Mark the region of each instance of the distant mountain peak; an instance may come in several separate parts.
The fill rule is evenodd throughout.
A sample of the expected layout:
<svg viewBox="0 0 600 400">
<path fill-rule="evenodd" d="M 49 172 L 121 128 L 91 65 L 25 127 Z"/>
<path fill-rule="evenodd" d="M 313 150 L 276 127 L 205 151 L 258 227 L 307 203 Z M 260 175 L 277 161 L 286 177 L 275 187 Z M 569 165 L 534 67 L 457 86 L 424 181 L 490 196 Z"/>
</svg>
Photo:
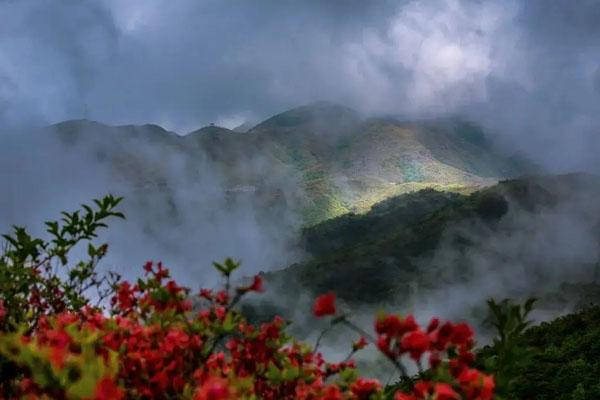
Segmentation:
<svg viewBox="0 0 600 400">
<path fill-rule="evenodd" d="M 126 131 L 138 130 L 151 133 L 163 133 L 168 134 L 172 133 L 159 125 L 150 123 L 138 125 L 134 124 L 118 125 L 111 125 L 87 119 L 75 119 L 71 120 L 68 120 L 57 123 L 50 126 L 51 129 L 55 129 L 59 131 L 80 131 L 104 129 Z"/>
<path fill-rule="evenodd" d="M 241 133 L 245 133 L 252 129 L 256 124 L 256 122 L 252 121 L 246 121 L 241 124 L 237 126 L 232 129 L 234 132 Z"/>
<path fill-rule="evenodd" d="M 250 131 L 266 129 L 280 128 L 284 129 L 305 126 L 325 126 L 330 129 L 337 127 L 353 125 L 360 122 L 361 118 L 356 111 L 348 107 L 327 101 L 319 101 L 291 109 L 278 114 L 262 122 Z"/>
<path fill-rule="evenodd" d="M 50 125 L 50 128 L 59 129 L 59 130 L 68 129 L 75 129 L 96 128 L 100 128 L 109 127 L 109 125 L 98 122 L 93 120 L 85 119 L 74 119 L 68 120 L 63 121 Z"/>
<path fill-rule="evenodd" d="M 232 134 L 237 133 L 232 130 L 212 124 L 211 124 L 191 132 L 184 136 L 201 135 L 207 135 L 228 134 Z"/>
</svg>

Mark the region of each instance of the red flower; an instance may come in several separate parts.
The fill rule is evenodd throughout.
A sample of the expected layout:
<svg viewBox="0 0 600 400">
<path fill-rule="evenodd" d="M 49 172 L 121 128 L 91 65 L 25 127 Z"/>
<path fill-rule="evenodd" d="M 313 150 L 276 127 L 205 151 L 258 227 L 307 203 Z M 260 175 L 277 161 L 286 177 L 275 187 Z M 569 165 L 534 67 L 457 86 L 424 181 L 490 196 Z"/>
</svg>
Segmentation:
<svg viewBox="0 0 600 400">
<path fill-rule="evenodd" d="M 459 361 L 464 364 L 468 365 L 472 364 L 475 360 L 476 359 L 475 354 L 469 351 L 461 351 L 458 356 Z"/>
<path fill-rule="evenodd" d="M 368 399 L 374 393 L 379 391 L 381 386 L 378 380 L 372 379 L 358 378 L 351 386 L 352 393 L 356 395 L 360 399 Z"/>
<path fill-rule="evenodd" d="M 483 379 L 482 386 L 480 394 L 480 398 L 483 400 L 490 400 L 494 397 L 493 396 L 495 385 L 495 381 L 493 376 L 484 375 Z"/>
<path fill-rule="evenodd" d="M 232 393 L 226 381 L 222 379 L 214 378 L 210 378 L 201 386 L 194 396 L 193 400 L 225 400 L 230 398 Z"/>
<path fill-rule="evenodd" d="M 119 285 L 116 295 L 113 299 L 113 304 L 118 305 L 119 309 L 126 312 L 130 311 L 135 305 L 136 301 L 134 294 L 135 290 L 135 286 L 133 288 L 129 282 L 125 281 Z"/>
<path fill-rule="evenodd" d="M 397 392 L 395 395 L 394 400 L 419 400 L 413 395 L 412 395 L 400 392 Z"/>
<path fill-rule="evenodd" d="M 403 328 L 404 332 L 408 332 L 413 331 L 419 329 L 419 327 L 415 320 L 414 316 L 410 313 L 405 319 L 403 322 Z"/>
<path fill-rule="evenodd" d="M 94 395 L 94 400 L 119 400 L 124 398 L 124 391 L 116 385 L 113 379 L 107 378 L 102 378 L 96 385 Z"/>
<path fill-rule="evenodd" d="M 436 318 L 432 318 L 427 328 L 427 333 L 430 333 L 434 331 L 438 327 L 440 322 L 439 318 L 435 317 Z"/>
<path fill-rule="evenodd" d="M 150 273 L 152 271 L 153 267 L 153 262 L 151 261 L 147 261 L 144 266 L 144 271 L 145 269 L 146 273 Z"/>
<path fill-rule="evenodd" d="M 322 400 L 342 400 L 343 398 L 339 388 L 337 386 L 331 385 L 325 389 Z"/>
<path fill-rule="evenodd" d="M 222 290 L 217 293 L 215 297 L 216 302 L 222 305 L 224 305 L 228 304 L 229 300 L 229 295 L 226 291 Z"/>
<path fill-rule="evenodd" d="M 384 335 L 379 337 L 376 344 L 378 349 L 383 353 L 389 357 L 395 357 L 393 350 L 390 348 L 391 344 L 390 339 L 389 337 Z"/>
<path fill-rule="evenodd" d="M 465 368 L 458 377 L 459 382 L 464 391 L 471 395 L 474 399 L 476 397 L 481 400 L 489 400 L 493 398 L 493 393 L 495 385 L 494 379 L 492 376 L 488 376 L 475 369 L 467 369 Z"/>
<path fill-rule="evenodd" d="M 379 334 L 387 334 L 393 336 L 397 335 L 402 329 L 403 324 L 399 316 L 395 315 L 385 315 L 378 318 L 375 323 L 375 331 Z"/>
<path fill-rule="evenodd" d="M 464 323 L 460 323 L 455 325 L 454 326 L 453 332 L 452 336 L 451 341 L 455 344 L 462 347 L 472 347 L 473 341 L 474 333 L 472 329 L 468 324 Z"/>
<path fill-rule="evenodd" d="M 379 334 L 385 334 L 391 336 L 398 336 L 402 335 L 407 332 L 410 332 L 419 328 L 419 327 L 412 315 L 408 315 L 404 320 L 397 315 L 383 315 L 378 318 L 375 323 L 375 331 Z"/>
<path fill-rule="evenodd" d="M 361 337 L 357 342 L 353 343 L 352 348 L 355 352 L 364 348 L 368 345 L 368 344 L 367 340 L 363 337 L 361 335 Z"/>
<path fill-rule="evenodd" d="M 334 315 L 336 312 L 336 308 L 335 303 L 336 297 L 334 293 L 330 292 L 317 297 L 315 301 L 313 308 L 313 312 L 315 316 L 320 317 L 328 315 Z"/>
<path fill-rule="evenodd" d="M 67 353 L 65 349 L 66 348 L 56 346 L 51 348 L 49 358 L 50 361 L 56 368 L 61 369 L 64 367 L 65 361 L 67 357 Z"/>
<path fill-rule="evenodd" d="M 459 393 L 456 393 L 450 385 L 445 383 L 436 383 L 434 389 L 436 396 L 436 400 L 455 400 L 460 399 Z"/>
<path fill-rule="evenodd" d="M 425 381 L 418 381 L 414 386 L 413 390 L 415 394 L 416 395 L 421 398 L 423 398 L 427 397 L 430 393 L 432 389 L 432 385 L 431 382 Z"/>
<path fill-rule="evenodd" d="M 169 383 L 169 379 L 167 375 L 163 370 L 155 375 L 154 376 L 150 381 L 156 384 L 162 390 L 163 390 L 167 387 Z"/>
<path fill-rule="evenodd" d="M 263 283 L 263 278 L 257 275 L 253 277 L 253 281 L 252 283 L 248 288 L 248 290 L 257 292 L 261 292 L 264 290 Z"/>
<path fill-rule="evenodd" d="M 160 264 L 148 263 L 145 268 L 149 275 L 134 285 L 124 282 L 116 287 L 109 314 L 101 307 L 84 306 L 78 312 L 65 308 L 65 312 L 42 314 L 31 333 L 20 336 L 17 346 L 34 344 L 40 348 L 40 356 L 54 368 L 63 368 L 73 362 L 87 362 L 82 346 L 88 339 L 93 341 L 99 362 L 110 363 L 113 351 L 118 358 L 119 368 L 116 376 L 102 378 L 91 386 L 93 393 L 89 400 L 123 399 L 130 394 L 138 398 L 187 397 L 196 400 L 229 400 L 242 397 L 267 399 L 332 400 L 350 399 L 359 400 L 383 396 L 381 384 L 377 380 L 361 378 L 327 382 L 330 375 L 357 367 L 353 360 L 332 364 L 325 361 L 322 355 L 291 341 L 284 331 L 288 323 L 279 316 L 259 325 L 249 323 L 232 305 L 229 291 L 201 291 L 199 297 L 209 300 L 210 304 L 192 315 L 188 289 L 169 280 L 169 272 Z M 429 363 L 433 369 L 438 368 L 431 376 L 432 381 L 417 381 L 410 393 L 396 393 L 394 400 L 492 400 L 495 383 L 493 377 L 471 368 L 475 357 L 472 351 L 474 341 L 472 328 L 465 324 L 440 323 L 434 317 L 425 331 L 420 328 L 411 314 L 405 317 L 383 314 L 376 319 L 374 344 L 388 357 L 400 364 L 399 356 L 406 354 L 417 360 L 429 354 Z M 70 390 L 69 386 L 49 390 L 34 378 L 24 377 L 31 375 L 29 371 L 13 383 L 23 398 L 54 397 L 58 390 Z M 314 301 L 313 312 L 317 317 L 336 315 L 336 297 L 332 292 L 320 296 Z M 262 276 L 257 276 L 246 285 L 236 288 L 238 296 L 250 291 L 263 291 Z M 355 352 L 367 346 L 367 340 L 361 336 L 351 347 Z M 280 379 L 289 366 L 294 369 L 293 379 Z M 42 294 L 33 292 L 40 302 L 45 301 Z M 61 296 L 65 294 L 52 290 L 52 295 Z M 4 310 L 0 299 L 0 319 Z M 446 362 L 451 375 L 445 374 Z"/>
<path fill-rule="evenodd" d="M 428 335 L 418 329 L 417 331 L 407 333 L 402 339 L 401 343 L 401 347 L 403 351 L 407 351 L 410 353 L 410 357 L 415 360 L 419 360 L 423 354 L 429 349 L 429 345 L 430 343 Z"/>
</svg>

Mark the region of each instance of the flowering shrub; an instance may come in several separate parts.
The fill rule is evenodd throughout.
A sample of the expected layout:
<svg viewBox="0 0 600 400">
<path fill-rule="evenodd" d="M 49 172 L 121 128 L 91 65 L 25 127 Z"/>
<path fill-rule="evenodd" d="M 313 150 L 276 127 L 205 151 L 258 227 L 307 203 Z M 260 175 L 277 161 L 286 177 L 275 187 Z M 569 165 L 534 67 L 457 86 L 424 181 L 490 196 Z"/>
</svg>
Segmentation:
<svg viewBox="0 0 600 400">
<path fill-rule="evenodd" d="M 108 245 L 93 243 L 99 229 L 106 226 L 106 220 L 111 217 L 124 218 L 123 214 L 115 210 L 122 199 L 110 195 L 95 201 L 93 205 L 82 205 L 82 210 L 71 212 L 63 212 L 61 221 L 49 221 L 45 223 L 50 240 L 32 237 L 23 227 L 15 226 L 11 235 L 1 235 L 6 241 L 5 251 L 0 256 L 0 294 L 5 313 L 0 324 L 0 331 L 11 329 L 20 324 L 26 324 L 28 329 L 35 327 L 40 316 L 57 314 L 61 312 L 78 310 L 91 302 L 87 295 L 93 293 L 98 301 L 110 296 L 115 282 L 119 279 L 118 275 L 111 273 L 104 275 L 98 273 L 96 266 L 107 253 Z M 72 264 L 68 263 L 68 253 L 78 245 L 87 250 L 88 259 Z"/>
<path fill-rule="evenodd" d="M 399 400 L 431 399 L 438 400 L 463 399 L 489 399 L 493 397 L 494 379 L 472 368 L 474 337 L 470 326 L 433 319 L 424 330 L 409 316 L 382 314 L 375 319 L 374 336 L 353 324 L 347 315 L 339 313 L 333 292 L 316 298 L 313 310 L 315 317 L 330 318 L 331 325 L 342 324 L 359 334 L 359 339 L 349 347 L 349 356 L 340 363 L 326 362 L 318 351 L 318 343 L 314 348 L 298 341 L 285 332 L 288 322 L 278 317 L 267 323 L 252 325 L 235 307 L 247 293 L 264 291 L 261 276 L 255 276 L 247 283 L 232 287 L 230 278 L 240 264 L 229 259 L 213 265 L 226 279 L 222 290 L 203 289 L 196 293 L 176 283 L 162 264 L 149 262 L 144 267 L 144 276 L 135 283 L 115 282 L 110 303 L 93 305 L 88 300 L 81 308 L 45 309 L 40 311 L 34 322 L 27 318 L 6 320 L 15 313 L 0 304 L 0 361 L 11 368 L 12 374 L 3 377 L 0 387 L 2 398 L 48 399 L 226 399 L 374 399 L 393 398 Z M 408 380 L 407 371 L 403 363 L 406 358 L 413 360 L 421 373 L 406 390 L 383 388 L 379 381 L 359 376 L 351 356 L 370 344 L 375 345 L 399 373 Z M 2 292 L 2 304 L 13 304 L 6 294 Z M 427 361 L 428 370 L 423 370 L 422 361 Z M 53 299 L 62 297 L 52 292 Z"/>
</svg>

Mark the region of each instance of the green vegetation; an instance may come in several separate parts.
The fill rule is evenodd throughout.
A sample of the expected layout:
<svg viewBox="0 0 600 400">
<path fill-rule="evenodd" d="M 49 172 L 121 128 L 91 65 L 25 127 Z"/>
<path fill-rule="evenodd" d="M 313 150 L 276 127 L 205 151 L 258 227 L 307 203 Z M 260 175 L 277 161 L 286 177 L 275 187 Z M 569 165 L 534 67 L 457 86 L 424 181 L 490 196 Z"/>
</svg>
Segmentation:
<svg viewBox="0 0 600 400">
<path fill-rule="evenodd" d="M 123 214 L 115 210 L 122 199 L 108 195 L 102 199 L 94 200 L 94 205 L 82 205 L 82 210 L 71 212 L 63 212 L 61 221 L 49 221 L 45 223 L 50 239 L 45 240 L 31 236 L 24 227 L 14 226 L 12 234 L 1 235 L 6 242 L 5 250 L 0 256 L 0 292 L 6 312 L 3 316 L 4 322 L 10 325 L 18 324 L 26 320 L 32 320 L 34 325 L 40 315 L 29 313 L 31 304 L 36 304 L 42 298 L 57 298 L 44 306 L 55 312 L 66 310 L 77 310 L 87 304 L 90 291 L 94 290 L 99 302 L 105 297 L 105 291 L 117 277 L 113 275 L 104 276 L 96 271 L 96 266 L 104 257 L 108 248 L 107 244 L 94 245 L 98 229 L 106 227 L 106 220 L 113 217 L 124 218 Z M 68 263 L 67 255 L 77 246 L 84 246 L 88 259 L 72 265 Z"/>
<path fill-rule="evenodd" d="M 269 275 L 269 279 L 280 281 L 284 287 L 296 282 L 317 293 L 333 290 L 345 301 L 351 304 L 373 304 L 405 298 L 413 286 L 418 286 L 421 291 L 433 290 L 444 284 L 464 282 L 470 278 L 474 265 L 468 253 L 485 240 L 519 227 L 511 225 L 511 217 L 503 224 L 505 214 L 522 213 L 529 216 L 556 208 L 578 193 L 577 188 L 586 187 L 592 190 L 600 189 L 600 183 L 597 178 L 584 175 L 566 175 L 554 177 L 543 177 L 509 180 L 468 195 L 435 191 L 430 189 L 391 198 L 376 205 L 366 214 L 346 214 L 304 229 L 302 237 L 304 246 L 312 257 L 306 261 Z M 564 304 L 593 294 L 591 290 L 574 290 L 569 298 L 561 300 L 561 296 L 543 297 L 543 303 Z M 443 242 L 452 248 L 453 259 L 432 258 Z M 476 238 L 464 234 L 458 227 L 469 227 L 477 230 Z M 536 296 L 550 295 L 542 284 Z M 508 255 L 489 253 L 489 257 L 501 260 Z M 574 264 L 564 267 L 582 270 L 589 267 Z"/>
<path fill-rule="evenodd" d="M 311 195 L 312 201 L 303 208 L 301 215 L 303 220 L 308 224 L 312 224 L 345 214 L 349 211 L 347 207 L 340 199 L 340 197 L 335 188 L 328 185 L 328 182 L 322 179 L 315 180 L 308 189 L 315 193 Z"/>
<path fill-rule="evenodd" d="M 452 193 L 440 192 L 430 189 L 426 189 L 421 191 L 388 199 L 379 203 L 372 207 L 371 211 L 365 214 L 345 214 L 305 229 L 303 233 L 304 248 L 314 255 L 320 255 L 352 246 L 358 243 L 385 237 L 404 226 L 405 227 L 440 209 L 460 200 L 463 196 Z"/>
<path fill-rule="evenodd" d="M 1 235 L 4 240 L 0 261 L 0 332 L 25 326 L 28 331 L 35 328 L 46 313 L 77 312 L 92 302 L 90 298 L 95 297 L 94 304 L 101 302 L 112 294 L 112 287 L 120 277 L 114 273 L 101 274 L 96 267 L 106 254 L 109 245 L 94 243 L 100 229 L 106 227 L 107 220 L 114 217 L 124 218 L 123 214 L 115 209 L 122 199 L 110 195 L 95 201 L 93 205 L 82 205 L 82 209 L 72 212 L 63 212 L 60 221 L 46 221 L 48 240 L 31 236 L 24 227 L 14 226 L 11 234 Z M 8 380 L 15 376 L 15 366 L 0 356 L 0 375 L 3 380 Z M 87 250 L 87 259 L 74 263 L 68 261 L 68 255 L 77 247 Z M 0 382 L 0 397 L 3 397 L 2 386 Z"/>
<path fill-rule="evenodd" d="M 406 161 L 400 161 L 398 167 L 403 171 L 404 177 L 405 182 L 414 182 L 412 181 L 418 182 L 422 181 L 424 178 L 423 174 L 419 165 L 416 165 Z"/>
<path fill-rule="evenodd" d="M 486 192 L 466 196 L 429 190 L 426 190 L 389 199 L 377 205 L 366 215 L 344 215 L 317 225 L 304 231 L 304 240 L 307 250 L 315 256 L 307 262 L 292 267 L 283 274 L 296 273 L 298 282 L 317 291 L 333 290 L 344 300 L 360 304 L 384 301 L 391 298 L 397 293 L 406 293 L 411 282 L 419 282 L 427 286 L 433 271 L 423 271 L 416 262 L 417 257 L 424 257 L 436 249 L 447 226 L 478 215 L 480 200 Z"/>
<path fill-rule="evenodd" d="M 600 398 L 600 306 L 593 306 L 586 309 L 528 329 L 522 333 L 518 332 L 509 340 L 483 348 L 479 355 L 481 365 L 487 365 L 489 372 L 495 372 L 503 398 L 519 400 L 533 399 L 540 400 L 596 400 Z M 504 356 L 506 361 L 500 366 L 494 366 L 495 361 Z"/>
</svg>

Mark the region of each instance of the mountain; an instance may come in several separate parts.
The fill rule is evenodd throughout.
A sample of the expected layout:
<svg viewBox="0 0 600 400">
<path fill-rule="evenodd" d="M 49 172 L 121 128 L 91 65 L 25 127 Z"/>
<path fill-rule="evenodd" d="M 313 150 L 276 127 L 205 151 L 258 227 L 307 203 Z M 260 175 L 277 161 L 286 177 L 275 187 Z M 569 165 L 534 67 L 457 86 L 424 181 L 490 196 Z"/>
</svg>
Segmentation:
<svg viewBox="0 0 600 400">
<path fill-rule="evenodd" d="M 160 163 L 155 162 L 154 158 L 159 157 L 161 152 L 165 154 L 173 153 L 187 155 L 189 151 L 176 133 L 168 131 L 159 126 L 151 124 L 135 125 L 111 126 L 88 120 L 72 120 L 63 122 L 50 126 L 42 134 L 50 134 L 56 136 L 67 152 L 78 153 L 83 156 L 85 165 L 79 167 L 83 169 L 88 169 L 94 173 L 97 166 L 107 166 L 111 177 L 130 186 L 134 189 L 163 189 L 168 186 L 171 177 Z"/>
<path fill-rule="evenodd" d="M 524 161 L 515 162 L 518 157 L 510 157 L 502 153 L 487 140 L 482 130 L 467 122 L 456 119 L 439 121 L 407 122 L 378 118 L 361 118 L 355 111 L 342 106 L 321 102 L 298 108 L 279 114 L 258 125 L 250 131 L 272 146 L 270 153 L 286 165 L 291 165 L 299 175 L 304 189 L 309 196 L 304 211 L 305 220 L 312 223 L 348 212 L 364 212 L 377 202 L 394 195 L 428 187 L 457 191 L 470 190 L 491 184 L 504 177 L 517 176 L 535 170 Z"/>
<path fill-rule="evenodd" d="M 596 200 L 600 194 L 600 178 L 582 173 L 557 176 L 541 176 L 506 180 L 468 195 L 427 189 L 390 198 L 375 205 L 366 214 L 347 214 L 304 229 L 302 236 L 303 246 L 310 255 L 306 261 L 266 275 L 268 281 L 286 293 L 307 290 L 314 294 L 334 291 L 342 301 L 354 306 L 379 305 L 389 303 L 410 305 L 413 300 L 424 306 L 427 302 L 438 301 L 444 306 L 445 297 L 464 305 L 481 305 L 488 296 L 519 297 L 534 295 L 543 298 L 546 306 L 561 307 L 574 306 L 589 291 L 580 284 L 594 282 L 600 286 L 600 264 L 598 253 L 600 238 L 600 204 Z M 565 284 L 580 285 L 570 290 Z"/>
<path fill-rule="evenodd" d="M 232 129 L 233 131 L 239 133 L 243 133 L 247 132 L 257 124 L 251 121 L 247 121 L 237 126 Z"/>
<path fill-rule="evenodd" d="M 202 167 L 215 169 L 227 190 L 237 190 L 241 187 L 251 188 L 257 193 L 269 193 L 268 198 L 286 193 L 288 205 L 298 212 L 303 223 L 309 225 L 349 212 L 365 212 L 374 204 L 391 196 L 426 188 L 466 193 L 493 184 L 499 179 L 532 173 L 536 169 L 525 160 L 494 145 L 480 128 L 469 122 L 457 118 L 429 121 L 402 121 L 386 118 L 365 118 L 347 107 L 325 102 L 318 102 L 283 112 L 265 120 L 246 132 L 239 132 L 215 126 L 208 126 L 182 136 L 153 125 L 113 127 L 90 121 L 68 121 L 50 127 L 67 144 L 88 146 L 98 159 L 112 164 L 113 172 L 137 186 L 169 186 L 169 178 L 160 165 L 142 155 L 149 153 L 157 156 L 167 148 L 173 156 L 181 155 L 183 174 L 193 181 L 199 179 L 195 171 Z"/>
</svg>

